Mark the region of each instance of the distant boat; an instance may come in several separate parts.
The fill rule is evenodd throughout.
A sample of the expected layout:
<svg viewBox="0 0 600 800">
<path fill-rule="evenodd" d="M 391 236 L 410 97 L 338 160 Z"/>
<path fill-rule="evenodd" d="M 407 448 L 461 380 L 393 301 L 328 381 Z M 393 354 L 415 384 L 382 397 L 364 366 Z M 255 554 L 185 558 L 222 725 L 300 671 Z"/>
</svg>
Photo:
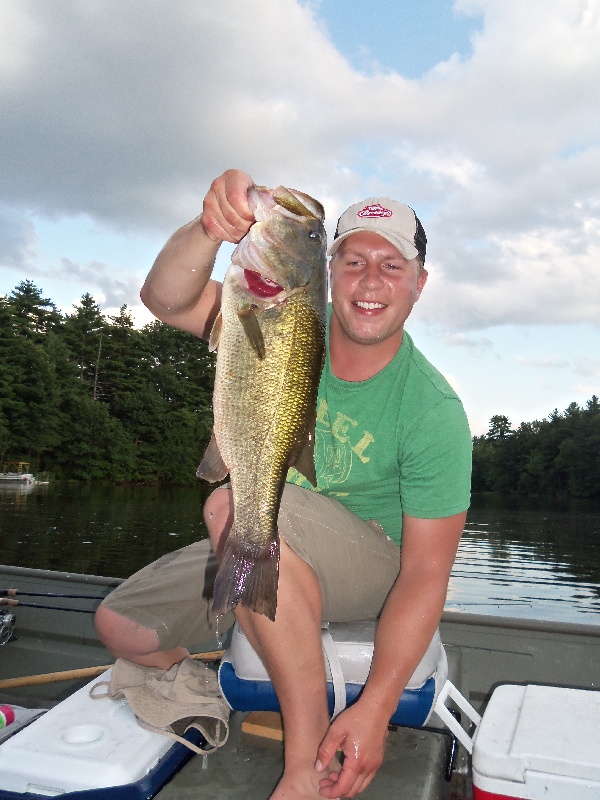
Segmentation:
<svg viewBox="0 0 600 800">
<path fill-rule="evenodd" d="M 34 475 L 30 473 L 4 472 L 0 474 L 0 481 L 5 482 L 16 482 L 28 484 L 33 484 L 38 483 Z"/>
</svg>

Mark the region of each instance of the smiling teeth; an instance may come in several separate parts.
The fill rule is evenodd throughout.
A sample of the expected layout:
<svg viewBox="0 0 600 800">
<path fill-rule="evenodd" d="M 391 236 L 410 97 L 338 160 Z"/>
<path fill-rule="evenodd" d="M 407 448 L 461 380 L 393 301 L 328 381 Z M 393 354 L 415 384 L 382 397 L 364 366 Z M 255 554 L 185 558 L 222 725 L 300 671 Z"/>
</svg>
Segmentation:
<svg viewBox="0 0 600 800">
<path fill-rule="evenodd" d="M 360 307 L 369 310 L 373 310 L 383 308 L 386 306 L 384 304 L 372 302 L 356 301 L 356 304 Z"/>
</svg>

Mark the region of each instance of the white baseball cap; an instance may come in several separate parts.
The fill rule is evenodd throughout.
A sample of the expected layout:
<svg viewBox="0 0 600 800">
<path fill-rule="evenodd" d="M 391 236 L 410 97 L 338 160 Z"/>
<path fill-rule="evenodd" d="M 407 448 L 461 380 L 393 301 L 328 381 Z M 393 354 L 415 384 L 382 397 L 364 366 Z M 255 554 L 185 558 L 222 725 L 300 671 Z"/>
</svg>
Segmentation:
<svg viewBox="0 0 600 800">
<path fill-rule="evenodd" d="M 423 228 L 413 209 L 404 204 L 389 198 L 372 197 L 353 205 L 343 213 L 339 219 L 333 242 L 328 251 L 328 255 L 333 255 L 344 240 L 355 233 L 363 231 L 375 233 L 383 237 L 396 247 L 403 256 L 410 260 L 419 255 L 425 261 L 427 239 Z"/>
</svg>

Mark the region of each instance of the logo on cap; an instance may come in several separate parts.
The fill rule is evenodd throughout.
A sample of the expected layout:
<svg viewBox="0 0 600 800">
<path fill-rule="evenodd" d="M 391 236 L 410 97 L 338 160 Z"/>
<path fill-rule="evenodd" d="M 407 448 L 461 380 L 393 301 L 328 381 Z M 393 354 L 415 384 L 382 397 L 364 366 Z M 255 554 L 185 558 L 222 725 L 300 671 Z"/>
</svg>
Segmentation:
<svg viewBox="0 0 600 800">
<path fill-rule="evenodd" d="M 377 203 L 378 204 L 368 205 L 356 214 L 361 218 L 388 218 L 392 216 L 392 211 L 382 206 L 381 204 Z"/>
</svg>

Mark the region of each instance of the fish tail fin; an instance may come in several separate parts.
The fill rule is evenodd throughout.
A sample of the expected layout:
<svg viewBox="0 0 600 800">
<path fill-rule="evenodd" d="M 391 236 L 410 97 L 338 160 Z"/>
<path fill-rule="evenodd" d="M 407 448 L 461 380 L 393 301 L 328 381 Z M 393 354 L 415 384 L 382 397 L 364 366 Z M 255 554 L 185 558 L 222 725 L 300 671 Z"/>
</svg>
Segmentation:
<svg viewBox="0 0 600 800">
<path fill-rule="evenodd" d="M 243 547 L 232 529 L 226 541 L 214 584 L 212 610 L 215 615 L 222 615 L 240 604 L 274 621 L 277 603 L 278 572 L 280 548 L 278 538 L 267 547 L 258 551 Z"/>
</svg>

